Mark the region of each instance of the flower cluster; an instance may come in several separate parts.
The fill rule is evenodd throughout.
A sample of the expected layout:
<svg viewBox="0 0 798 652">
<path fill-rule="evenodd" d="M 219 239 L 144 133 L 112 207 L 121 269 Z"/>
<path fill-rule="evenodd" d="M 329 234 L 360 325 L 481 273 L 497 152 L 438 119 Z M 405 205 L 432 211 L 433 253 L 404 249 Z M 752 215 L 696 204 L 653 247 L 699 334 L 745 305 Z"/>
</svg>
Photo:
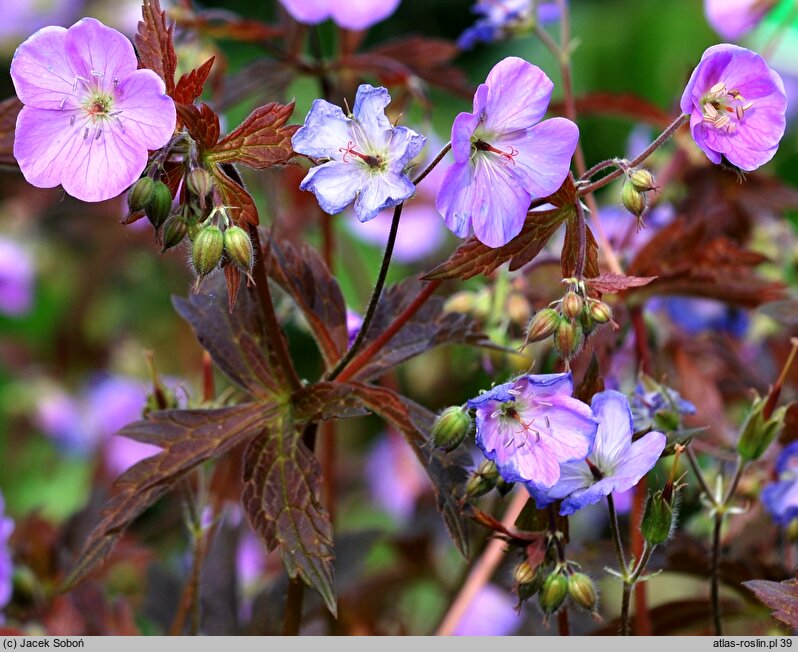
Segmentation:
<svg viewBox="0 0 798 652">
<path fill-rule="evenodd" d="M 480 42 L 489 43 L 499 41 L 515 34 L 526 32 L 534 28 L 535 24 L 541 25 L 555 21 L 559 18 L 560 14 L 559 8 L 556 2 L 540 2 L 536 0 L 478 0 L 471 10 L 479 16 L 475 24 L 463 32 L 458 40 L 458 45 L 463 49 L 470 49 Z"/>
<path fill-rule="evenodd" d="M 776 463 L 776 472 L 778 479 L 764 488 L 761 498 L 766 510 L 770 513 L 776 523 L 785 526 L 798 517 L 798 442 L 792 442 L 781 451 Z"/>
</svg>

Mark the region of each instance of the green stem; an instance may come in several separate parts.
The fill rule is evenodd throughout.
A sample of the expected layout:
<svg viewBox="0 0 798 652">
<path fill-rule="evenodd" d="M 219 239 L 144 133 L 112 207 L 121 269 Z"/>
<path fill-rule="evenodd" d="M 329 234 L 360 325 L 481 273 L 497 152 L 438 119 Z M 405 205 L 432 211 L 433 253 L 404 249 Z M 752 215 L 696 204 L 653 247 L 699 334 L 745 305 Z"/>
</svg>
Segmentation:
<svg viewBox="0 0 798 652">
<path fill-rule="evenodd" d="M 692 447 L 688 445 L 686 448 L 687 457 L 690 465 L 700 485 L 703 492 L 712 503 L 714 506 L 715 502 L 715 498 L 702 472 Z"/>
<path fill-rule="evenodd" d="M 608 494 L 607 499 L 610 525 L 612 537 L 615 548 L 616 556 L 619 566 L 619 571 L 625 576 L 628 571 L 628 567 L 625 558 L 617 515 L 612 494 Z"/>
<path fill-rule="evenodd" d="M 631 631 L 630 613 L 631 593 L 639 581 L 641 576 L 650 560 L 654 547 L 645 543 L 641 557 L 631 575 L 624 578 L 624 586 L 622 600 L 620 633 L 624 636 L 630 635 Z"/>
</svg>

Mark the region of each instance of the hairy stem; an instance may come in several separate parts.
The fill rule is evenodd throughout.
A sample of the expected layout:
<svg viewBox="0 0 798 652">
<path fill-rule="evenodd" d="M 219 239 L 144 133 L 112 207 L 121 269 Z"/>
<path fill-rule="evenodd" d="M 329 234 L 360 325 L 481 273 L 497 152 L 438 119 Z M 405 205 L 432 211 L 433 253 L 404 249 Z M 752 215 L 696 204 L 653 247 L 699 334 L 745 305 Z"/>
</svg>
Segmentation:
<svg viewBox="0 0 798 652">
<path fill-rule="evenodd" d="M 710 565 L 710 598 L 712 610 L 715 636 L 722 636 L 722 618 L 719 595 L 719 565 L 720 559 L 721 537 L 723 522 L 723 515 L 720 511 L 715 513 L 714 521 Z"/>
<path fill-rule="evenodd" d="M 619 571 L 623 576 L 628 572 L 628 568 L 625 558 L 616 509 L 614 504 L 614 500 L 611 493 L 607 495 L 607 500 L 609 515 L 609 521 L 613 543 L 615 548 L 616 557 L 619 567 Z"/>
<path fill-rule="evenodd" d="M 389 235 L 377 280 L 368 305 L 361 327 L 353 344 L 333 369 L 326 376 L 326 380 L 332 380 L 338 377 L 347 365 L 354 357 L 364 341 L 376 312 L 377 307 L 386 281 L 395 243 L 402 211 L 403 203 L 399 203 L 395 208 Z"/>
<path fill-rule="evenodd" d="M 437 166 L 451 149 L 451 142 L 448 142 L 438 154 L 417 177 L 413 180 L 413 184 L 417 185 Z"/>
<path fill-rule="evenodd" d="M 581 201 L 577 199 L 575 206 L 576 210 L 578 235 L 578 246 L 577 259 L 575 273 L 575 277 L 581 281 L 583 277 L 586 258 L 586 227 L 584 210 Z"/>
</svg>

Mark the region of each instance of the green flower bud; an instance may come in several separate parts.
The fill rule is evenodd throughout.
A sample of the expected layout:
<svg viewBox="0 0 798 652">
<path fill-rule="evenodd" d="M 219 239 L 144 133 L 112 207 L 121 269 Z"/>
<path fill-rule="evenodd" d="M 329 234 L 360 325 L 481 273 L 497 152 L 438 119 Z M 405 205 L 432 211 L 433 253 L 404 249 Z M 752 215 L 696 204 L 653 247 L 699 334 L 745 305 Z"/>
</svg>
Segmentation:
<svg viewBox="0 0 798 652">
<path fill-rule="evenodd" d="M 568 595 L 575 604 L 591 612 L 596 611 L 597 601 L 597 594 L 595 585 L 589 576 L 580 572 L 576 572 L 569 576 L 567 584 Z"/>
<path fill-rule="evenodd" d="M 192 242 L 194 242 L 202 227 L 195 221 L 188 221 L 187 224 L 187 235 Z"/>
<path fill-rule="evenodd" d="M 625 183 L 622 188 L 621 195 L 622 204 L 632 214 L 639 218 L 645 212 L 647 205 L 646 195 L 637 190 L 632 183 Z"/>
<path fill-rule="evenodd" d="M 646 504 L 643 518 L 641 524 L 641 531 L 646 542 L 650 545 L 658 545 L 664 543 L 669 537 L 675 523 L 675 516 L 672 504 L 663 494 L 663 491 L 658 491 L 650 496 Z"/>
<path fill-rule="evenodd" d="M 546 308 L 537 313 L 532 319 L 528 327 L 526 343 L 543 341 L 553 335 L 557 330 L 562 320 L 559 314 L 554 309 Z"/>
<path fill-rule="evenodd" d="M 589 309 L 590 315 L 595 322 L 599 324 L 604 324 L 609 322 L 612 318 L 612 311 L 609 305 L 608 305 L 602 301 L 594 300 L 589 303 Z"/>
<path fill-rule="evenodd" d="M 629 176 L 629 181 L 635 189 L 641 192 L 648 192 L 657 188 L 654 176 L 652 174 L 649 170 L 641 168 L 639 169 L 635 169 Z"/>
<path fill-rule="evenodd" d="M 172 195 L 167 185 L 160 181 L 155 181 L 152 196 L 146 206 L 145 211 L 148 218 L 152 225 L 157 229 L 168 219 L 172 206 Z"/>
<path fill-rule="evenodd" d="M 545 574 L 542 566 L 538 566 L 534 571 L 528 581 L 520 582 L 516 572 L 516 589 L 520 600 L 524 601 L 530 598 L 539 592 L 543 585 L 545 577 Z"/>
<path fill-rule="evenodd" d="M 570 291 L 564 295 L 561 303 L 563 315 L 570 319 L 576 319 L 581 315 L 583 307 L 583 298 L 573 291 Z"/>
<path fill-rule="evenodd" d="M 224 246 L 224 236 L 221 230 L 216 226 L 208 226 L 201 229 L 194 240 L 192 250 L 192 260 L 196 272 L 201 278 L 212 272 L 218 265 L 222 257 Z"/>
<path fill-rule="evenodd" d="M 568 593 L 568 581 L 562 573 L 555 571 L 546 577 L 538 597 L 540 607 L 547 616 L 557 611 L 563 603 Z"/>
<path fill-rule="evenodd" d="M 163 242 L 162 253 L 167 250 L 177 246 L 184 238 L 187 232 L 187 225 L 183 215 L 176 215 L 169 218 L 164 225 L 163 236 Z"/>
<path fill-rule="evenodd" d="M 530 583 L 535 579 L 536 569 L 532 568 L 526 560 L 518 564 L 514 570 L 514 581 L 518 584 L 526 584 Z"/>
<path fill-rule="evenodd" d="M 439 414 L 433 425 L 431 433 L 432 442 L 435 448 L 449 452 L 458 447 L 464 440 L 472 428 L 472 420 L 468 411 L 458 406 L 451 406 Z"/>
<path fill-rule="evenodd" d="M 248 234 L 243 228 L 236 226 L 231 226 L 224 231 L 224 249 L 227 253 L 232 261 L 241 269 L 247 272 L 252 268 L 254 259 L 252 243 Z"/>
<path fill-rule="evenodd" d="M 203 199 L 209 195 L 213 187 L 213 183 L 211 175 L 203 168 L 198 167 L 191 170 L 186 176 L 186 184 L 189 191 L 196 196 Z"/>
<path fill-rule="evenodd" d="M 774 439 L 782 431 L 788 406 L 783 406 L 775 410 L 769 418 L 765 418 L 764 410 L 767 404 L 767 397 L 755 399 L 750 412 L 745 420 L 737 447 L 737 451 L 745 461 L 757 461 L 765 452 Z"/>
<path fill-rule="evenodd" d="M 578 354 L 584 343 L 584 336 L 581 324 L 577 323 L 572 323 L 566 320 L 562 320 L 556 332 L 554 339 L 555 348 L 560 355 L 565 360 L 570 360 Z"/>
<path fill-rule="evenodd" d="M 154 181 L 149 177 L 142 177 L 133 185 L 128 194 L 127 199 L 130 212 L 136 212 L 144 209 L 152 198 L 154 190 Z"/>
<path fill-rule="evenodd" d="M 483 460 L 477 469 L 473 472 L 471 477 L 467 483 L 465 489 L 466 496 L 470 498 L 478 497 L 486 494 L 494 488 L 499 478 L 498 470 L 494 462 L 487 460 Z"/>
</svg>

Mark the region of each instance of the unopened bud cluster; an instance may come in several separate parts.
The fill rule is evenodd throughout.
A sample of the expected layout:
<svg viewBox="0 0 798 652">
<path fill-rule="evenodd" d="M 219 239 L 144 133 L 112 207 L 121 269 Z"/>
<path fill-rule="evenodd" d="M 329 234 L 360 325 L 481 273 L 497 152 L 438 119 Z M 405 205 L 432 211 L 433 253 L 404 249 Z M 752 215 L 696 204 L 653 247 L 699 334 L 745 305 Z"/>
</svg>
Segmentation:
<svg viewBox="0 0 798 652">
<path fill-rule="evenodd" d="M 595 614 L 597 610 L 598 598 L 596 586 L 589 576 L 573 568 L 572 562 L 557 563 L 553 568 L 545 569 L 545 562 L 534 568 L 524 559 L 514 570 L 515 589 L 521 602 L 525 601 L 537 595 L 539 606 L 546 616 L 552 615 L 560 609 L 568 599 L 575 606 Z"/>
<path fill-rule="evenodd" d="M 647 209 L 648 203 L 648 193 L 657 189 L 656 183 L 654 177 L 649 170 L 641 168 L 636 169 L 631 169 L 627 172 L 627 176 L 621 190 L 621 199 L 623 206 L 639 220 Z"/>
<path fill-rule="evenodd" d="M 551 338 L 557 351 L 564 360 L 571 360 L 582 350 L 586 338 L 598 327 L 611 321 L 612 317 L 611 308 L 602 301 L 586 296 L 580 284 L 576 284 L 575 288 L 569 289 L 557 304 L 541 310 L 533 317 L 529 325 L 525 345 L 531 342 L 539 342 Z"/>
</svg>

